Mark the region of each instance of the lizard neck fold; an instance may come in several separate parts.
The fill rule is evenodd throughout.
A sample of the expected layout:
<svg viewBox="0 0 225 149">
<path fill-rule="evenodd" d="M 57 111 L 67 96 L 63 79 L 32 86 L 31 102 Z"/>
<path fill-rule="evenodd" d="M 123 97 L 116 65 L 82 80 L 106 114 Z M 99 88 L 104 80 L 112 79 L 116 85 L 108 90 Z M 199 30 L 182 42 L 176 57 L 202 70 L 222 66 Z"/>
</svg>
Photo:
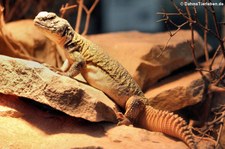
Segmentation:
<svg viewBox="0 0 225 149">
<path fill-rule="evenodd" d="M 85 38 L 82 37 L 82 36 L 75 32 L 73 32 L 73 34 L 72 38 L 68 38 L 70 39 L 66 42 L 65 43 L 64 48 L 66 48 L 70 54 L 71 53 L 72 53 L 76 51 L 81 52 L 82 52 L 83 48 L 84 50 L 85 41 L 84 43 Z"/>
</svg>

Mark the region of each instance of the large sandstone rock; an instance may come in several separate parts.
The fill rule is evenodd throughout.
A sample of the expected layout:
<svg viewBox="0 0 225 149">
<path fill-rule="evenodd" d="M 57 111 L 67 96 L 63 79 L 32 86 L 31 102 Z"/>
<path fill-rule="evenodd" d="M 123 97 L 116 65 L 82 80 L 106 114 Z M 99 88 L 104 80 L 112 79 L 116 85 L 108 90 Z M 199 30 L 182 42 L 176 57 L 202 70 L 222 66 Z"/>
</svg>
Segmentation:
<svg viewBox="0 0 225 149">
<path fill-rule="evenodd" d="M 29 20 L 22 20 L 10 22 L 5 25 L 5 29 L 9 32 L 12 38 L 16 39 L 16 41 L 23 45 L 28 51 L 31 55 L 34 55 L 36 50 L 43 50 L 44 47 L 46 43 L 46 40 L 48 40 L 48 38 L 44 36 L 43 35 L 34 25 L 33 21 L 28 19 Z"/>
<path fill-rule="evenodd" d="M 63 61 L 65 58 L 64 53 L 62 53 L 62 51 L 56 44 L 51 41 L 38 30 L 34 25 L 33 20 L 27 19 L 28 20 L 23 20 L 15 21 L 7 23 L 4 27 L 8 34 L 10 34 L 10 37 L 14 39 L 14 41 L 21 45 L 27 50 L 30 55 L 38 59 L 39 60 L 52 65 L 55 66 L 60 66 L 61 62 L 56 60 L 57 57 L 59 57 L 58 52 L 60 52 L 60 56 L 62 56 Z M 10 56 L 16 57 L 19 55 L 13 55 L 13 53 L 7 53 L 7 46 L 3 46 L 2 49 L 2 54 Z M 0 43 L 4 45 L 1 41 L 0 39 Z"/>
<path fill-rule="evenodd" d="M 100 46 L 110 55 L 115 59 L 117 59 L 129 72 L 135 79 L 142 88 L 145 89 L 151 85 L 156 82 L 161 78 L 165 77 L 173 71 L 183 66 L 192 62 L 193 60 L 189 41 L 191 40 L 190 31 L 186 30 L 181 30 L 171 39 L 166 50 L 162 54 L 162 49 L 166 44 L 169 38 L 169 33 L 160 33 L 154 34 L 135 32 L 126 32 L 110 33 L 97 35 L 93 35 L 86 37 L 91 40 Z M 195 48 L 196 56 L 198 57 L 203 54 L 203 43 L 202 39 L 198 33 L 194 32 L 195 43 L 196 49 Z"/>
<path fill-rule="evenodd" d="M 102 123 L 89 123 L 86 121 L 82 121 L 69 116 L 45 111 L 41 110 L 35 106 L 21 100 L 14 96 L 4 95 L 0 95 L 0 115 L 2 111 L 2 106 L 12 110 L 16 116 L 11 114 L 9 115 L 0 116 L 0 139 L 1 137 L 0 148 L 19 148 L 17 149 L 28 148 L 37 149 L 41 148 L 45 149 L 50 148 L 57 148 L 61 149 L 76 148 L 101 149 L 101 148 L 110 149 L 118 148 L 119 149 L 143 148 L 160 149 L 187 149 L 187 146 L 182 141 L 176 140 L 170 137 L 167 137 L 161 133 L 152 132 L 129 126 L 115 126 L 115 124 Z M 209 143 L 202 141 L 198 145 L 200 149 L 209 149 L 210 145 Z"/>
<path fill-rule="evenodd" d="M 189 70 L 166 78 L 155 85 L 152 86 L 149 90 L 145 92 L 145 96 L 150 99 L 149 100 L 150 104 L 156 108 L 171 111 L 175 111 L 183 108 L 189 106 L 194 105 L 200 102 L 205 100 L 208 95 L 208 87 L 209 83 L 208 83 L 204 80 L 203 79 L 199 72 L 194 70 Z M 205 76 L 214 80 L 219 76 L 219 71 L 221 63 L 221 59 L 223 59 L 223 55 L 219 55 L 214 59 L 214 64 L 212 68 L 212 73 L 215 74 L 211 76 L 209 73 L 203 72 Z M 201 64 L 202 68 L 208 69 L 210 63 L 211 65 L 211 58 L 209 61 Z"/>
<path fill-rule="evenodd" d="M 32 99 L 36 101 L 50 106 L 54 108 L 64 112 L 69 115 L 86 119 L 90 121 L 107 121 L 116 122 L 115 112 L 118 111 L 117 107 L 105 94 L 98 90 L 68 77 L 59 75 L 40 64 L 36 62 L 13 58 L 5 56 L 0 55 L 0 93 L 6 94 L 15 95 Z"/>
<path fill-rule="evenodd" d="M 187 73 L 187 72 L 184 74 L 176 75 L 172 77 L 168 78 L 163 81 L 162 81 L 156 85 L 152 86 L 145 94 L 146 97 L 149 98 L 149 103 L 156 108 L 171 111 L 175 111 L 191 105 L 194 105 L 200 102 L 204 99 L 205 95 L 205 91 L 207 87 L 202 78 L 199 72 Z"/>
</svg>

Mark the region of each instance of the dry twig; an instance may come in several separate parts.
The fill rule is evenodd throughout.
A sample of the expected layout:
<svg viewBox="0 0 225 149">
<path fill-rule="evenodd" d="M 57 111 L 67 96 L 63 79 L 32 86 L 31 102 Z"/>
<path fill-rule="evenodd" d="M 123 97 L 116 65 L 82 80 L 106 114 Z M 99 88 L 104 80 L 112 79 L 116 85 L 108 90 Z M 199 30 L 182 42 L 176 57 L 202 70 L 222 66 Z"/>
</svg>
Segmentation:
<svg viewBox="0 0 225 149">
<path fill-rule="evenodd" d="M 207 30 L 204 30 L 204 49 L 205 57 L 206 61 L 209 61 L 208 47 L 207 44 L 208 46 L 207 35 Z M 205 28 L 208 29 L 208 11 L 206 6 L 204 6 L 205 19 L 204 17 L 205 21 Z M 206 2 L 206 0 L 203 1 Z"/>
<path fill-rule="evenodd" d="M 163 19 L 156 21 L 159 22 L 163 21 L 166 25 L 170 36 L 163 48 L 161 49 L 161 53 L 157 56 L 159 57 L 165 52 L 167 48 L 169 43 L 173 36 L 175 36 L 183 27 L 189 23 L 190 22 L 186 21 L 183 23 L 179 25 L 178 25 L 172 21 L 169 17 L 169 16 L 173 15 L 171 16 L 178 15 L 179 17 L 180 13 L 166 13 L 164 9 L 163 11 L 165 12 L 160 12 L 156 14 L 163 15 Z M 177 28 L 176 30 L 172 32 L 173 31 L 169 30 L 169 26 L 168 25 L 169 23 L 173 25 Z"/>
<path fill-rule="evenodd" d="M 60 14 L 62 15 L 59 15 L 63 18 L 67 10 L 72 9 L 77 7 L 77 5 L 73 5 L 69 6 L 69 3 L 66 3 L 65 6 L 63 4 L 60 9 Z"/>
<path fill-rule="evenodd" d="M 84 29 L 82 35 L 86 35 L 89 27 L 90 22 L 90 18 L 91 14 L 93 11 L 95 7 L 96 7 L 99 2 L 99 0 L 95 0 L 90 9 L 88 11 L 88 9 L 84 4 L 83 7 L 84 11 L 85 9 L 86 15 L 86 20 Z"/>
<path fill-rule="evenodd" d="M 76 22 L 75 29 L 76 32 L 81 33 L 79 32 L 81 23 L 82 15 L 83 4 L 83 0 L 77 0 L 78 6 L 78 10 Z"/>
<path fill-rule="evenodd" d="M 83 29 L 82 35 L 86 35 L 87 34 L 90 22 L 90 20 L 91 14 L 99 2 L 99 0 L 94 0 L 94 1 L 91 7 L 88 10 L 87 6 L 84 5 L 84 0 L 77 0 L 78 7 L 76 22 L 76 24 L 74 28 L 75 31 L 79 33 L 80 33 L 80 29 L 82 17 L 82 14 L 83 10 L 85 11 L 86 15 L 84 30 Z M 61 17 L 65 17 L 64 16 L 67 10 L 72 9 L 76 7 L 77 7 L 77 5 L 71 5 L 70 7 L 68 3 L 65 4 L 67 5 L 63 5 L 60 10 L 61 16 Z"/>
</svg>

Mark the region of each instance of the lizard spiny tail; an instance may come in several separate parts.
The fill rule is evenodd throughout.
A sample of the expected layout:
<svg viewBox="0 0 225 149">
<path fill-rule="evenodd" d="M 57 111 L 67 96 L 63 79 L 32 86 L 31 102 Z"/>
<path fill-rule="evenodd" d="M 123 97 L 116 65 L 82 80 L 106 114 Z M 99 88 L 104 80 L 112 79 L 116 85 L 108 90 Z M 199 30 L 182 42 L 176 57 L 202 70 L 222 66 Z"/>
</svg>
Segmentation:
<svg viewBox="0 0 225 149">
<path fill-rule="evenodd" d="M 194 140 L 189 128 L 188 127 L 186 123 L 182 118 L 177 115 L 170 112 L 154 109 L 154 108 L 150 106 L 146 106 L 139 119 L 137 123 L 138 123 L 140 127 L 144 128 L 151 131 L 155 131 L 162 132 L 169 135 L 180 139 L 184 141 L 190 148 L 194 149 L 196 148 Z"/>
</svg>

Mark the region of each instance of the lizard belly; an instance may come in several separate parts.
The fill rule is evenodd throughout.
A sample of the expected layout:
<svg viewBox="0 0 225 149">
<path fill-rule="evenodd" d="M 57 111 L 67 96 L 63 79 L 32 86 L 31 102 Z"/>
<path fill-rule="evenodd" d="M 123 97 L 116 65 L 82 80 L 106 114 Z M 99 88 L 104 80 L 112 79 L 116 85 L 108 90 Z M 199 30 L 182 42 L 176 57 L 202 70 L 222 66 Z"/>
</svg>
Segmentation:
<svg viewBox="0 0 225 149">
<path fill-rule="evenodd" d="M 122 92 L 123 94 L 123 86 L 120 85 L 115 81 L 105 72 L 101 69 L 92 64 L 88 64 L 85 69 L 82 70 L 81 73 L 85 80 L 92 86 L 102 91 L 115 101 L 116 103 L 122 107 L 125 107 L 125 104 L 127 100 L 130 96 L 124 94 L 123 96 Z"/>
</svg>

